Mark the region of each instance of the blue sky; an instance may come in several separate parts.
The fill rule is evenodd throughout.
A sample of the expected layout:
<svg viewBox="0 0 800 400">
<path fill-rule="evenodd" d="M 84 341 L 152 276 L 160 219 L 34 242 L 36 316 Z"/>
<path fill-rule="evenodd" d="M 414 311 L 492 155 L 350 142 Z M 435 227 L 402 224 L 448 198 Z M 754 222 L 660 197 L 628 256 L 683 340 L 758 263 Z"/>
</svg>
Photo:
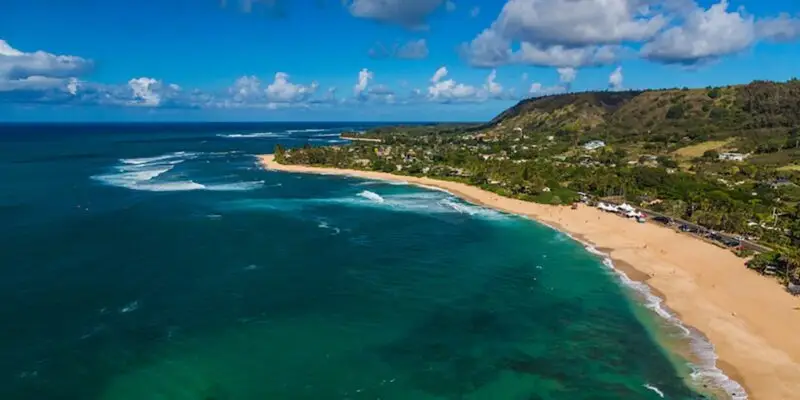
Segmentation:
<svg viewBox="0 0 800 400">
<path fill-rule="evenodd" d="M 0 6 L 0 121 L 155 121 L 252 120 L 479 121 L 489 119 L 522 98 L 578 90 L 610 90 L 736 84 L 758 79 L 785 80 L 800 75 L 800 3 L 792 0 L 423 0 L 4 0 Z"/>
</svg>

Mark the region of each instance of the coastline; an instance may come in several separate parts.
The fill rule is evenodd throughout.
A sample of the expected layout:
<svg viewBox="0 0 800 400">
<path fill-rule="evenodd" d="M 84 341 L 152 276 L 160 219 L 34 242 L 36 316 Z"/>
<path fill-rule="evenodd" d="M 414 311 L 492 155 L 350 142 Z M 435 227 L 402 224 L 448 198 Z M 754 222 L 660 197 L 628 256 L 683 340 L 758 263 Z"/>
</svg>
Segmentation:
<svg viewBox="0 0 800 400">
<path fill-rule="evenodd" d="M 533 219 L 569 234 L 586 245 L 587 249 L 606 258 L 606 265 L 618 272 L 623 280 L 631 281 L 633 287 L 652 302 L 647 304 L 663 317 L 678 324 L 691 334 L 698 333 L 700 338 L 692 337 L 693 345 L 703 345 L 705 339 L 714 346 L 706 350 L 706 354 L 696 354 L 711 366 L 698 372 L 704 378 L 724 386 L 725 376 L 715 370 L 715 366 L 731 379 L 727 387 L 729 391 L 741 391 L 739 385 L 744 387 L 750 399 L 774 400 L 795 398 L 800 391 L 800 320 L 800 301 L 782 290 L 778 284 L 745 268 L 742 260 L 729 251 L 654 224 L 640 224 L 584 206 L 576 210 L 532 203 L 505 197 L 462 183 L 376 172 L 277 164 L 272 155 L 265 155 L 258 158 L 266 169 L 287 172 L 350 176 L 375 180 L 398 181 L 447 191 L 472 203 Z"/>
</svg>

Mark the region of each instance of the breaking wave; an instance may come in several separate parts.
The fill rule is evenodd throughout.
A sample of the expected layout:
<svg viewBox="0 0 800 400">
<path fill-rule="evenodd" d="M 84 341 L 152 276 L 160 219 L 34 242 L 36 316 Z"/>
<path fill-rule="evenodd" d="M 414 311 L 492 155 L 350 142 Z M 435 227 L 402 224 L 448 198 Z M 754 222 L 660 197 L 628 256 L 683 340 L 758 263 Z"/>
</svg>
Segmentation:
<svg viewBox="0 0 800 400">
<path fill-rule="evenodd" d="M 358 194 L 358 196 L 359 196 L 372 201 L 380 203 L 384 203 L 385 199 L 376 193 L 369 191 L 363 191 Z"/>
<path fill-rule="evenodd" d="M 340 197 L 300 199 L 248 199 L 231 201 L 224 205 L 225 209 L 236 211 L 258 210 L 271 211 L 298 211 L 309 208 L 334 205 L 338 206 L 379 208 L 390 211 L 445 215 L 461 215 L 469 217 L 498 220 L 512 220 L 509 216 L 493 210 L 463 202 L 456 198 L 440 192 L 419 192 L 378 194 L 372 191 L 365 190 L 353 195 Z"/>
<path fill-rule="evenodd" d="M 689 328 L 674 314 L 665 308 L 661 298 L 653 294 L 647 284 L 630 279 L 623 271 L 617 269 L 610 257 L 587 243 L 583 243 L 584 247 L 591 253 L 603 257 L 603 264 L 616 274 L 623 285 L 632 289 L 637 292 L 645 298 L 645 307 L 651 310 L 668 322 L 679 329 L 689 341 L 694 355 L 698 357 L 700 363 L 689 363 L 692 370 L 691 378 L 696 382 L 723 389 L 733 400 L 745 400 L 749 398 L 741 385 L 724 374 L 716 365 L 717 356 L 713 344 L 699 332 Z M 664 397 L 660 390 L 648 384 L 643 386 Z"/>
<path fill-rule="evenodd" d="M 236 134 L 217 134 L 216 136 L 224 138 L 278 138 L 285 137 L 287 135 L 273 132 L 256 132 L 258 133 Z"/>
<path fill-rule="evenodd" d="M 110 172 L 92 176 L 91 178 L 107 185 L 141 191 L 165 192 L 203 190 L 216 191 L 245 191 L 252 190 L 262 187 L 264 182 L 260 181 L 221 183 L 206 184 L 187 179 L 181 174 L 170 174 L 175 167 L 187 161 L 202 158 L 209 162 L 208 158 L 220 157 L 230 153 L 193 153 L 180 151 L 151 157 L 120 159 L 118 164 L 110 168 Z"/>
</svg>

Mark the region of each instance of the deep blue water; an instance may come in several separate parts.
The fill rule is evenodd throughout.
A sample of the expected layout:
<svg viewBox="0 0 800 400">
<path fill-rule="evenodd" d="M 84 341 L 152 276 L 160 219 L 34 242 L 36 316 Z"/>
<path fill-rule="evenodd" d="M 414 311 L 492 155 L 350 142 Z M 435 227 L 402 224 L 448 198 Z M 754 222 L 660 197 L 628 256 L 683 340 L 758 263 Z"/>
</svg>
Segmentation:
<svg viewBox="0 0 800 400">
<path fill-rule="evenodd" d="M 265 172 L 259 168 L 253 155 L 271 152 L 277 142 L 287 146 L 337 144 L 339 131 L 367 128 L 362 124 L 56 125 L 0 125 L 0 319 L 4 327 L 0 344 L 0 399 L 195 399 L 199 400 L 320 399 L 659 399 L 658 389 L 671 399 L 701 398 L 685 382 L 686 369 L 653 338 L 665 329 L 597 258 L 564 235 L 532 222 L 470 205 L 441 192 L 355 179 Z"/>
</svg>

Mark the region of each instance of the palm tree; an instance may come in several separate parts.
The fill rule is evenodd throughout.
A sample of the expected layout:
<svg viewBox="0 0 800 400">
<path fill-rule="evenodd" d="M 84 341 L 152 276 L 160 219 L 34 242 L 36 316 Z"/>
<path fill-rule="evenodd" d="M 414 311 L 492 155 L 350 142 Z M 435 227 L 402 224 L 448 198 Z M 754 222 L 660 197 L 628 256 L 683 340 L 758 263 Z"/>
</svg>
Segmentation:
<svg viewBox="0 0 800 400">
<path fill-rule="evenodd" d="M 780 259 L 784 264 L 784 278 L 786 279 L 787 283 L 791 281 L 790 278 L 790 274 L 796 275 L 800 269 L 800 252 L 796 249 L 790 248 L 786 248 L 781 251 Z"/>
</svg>

